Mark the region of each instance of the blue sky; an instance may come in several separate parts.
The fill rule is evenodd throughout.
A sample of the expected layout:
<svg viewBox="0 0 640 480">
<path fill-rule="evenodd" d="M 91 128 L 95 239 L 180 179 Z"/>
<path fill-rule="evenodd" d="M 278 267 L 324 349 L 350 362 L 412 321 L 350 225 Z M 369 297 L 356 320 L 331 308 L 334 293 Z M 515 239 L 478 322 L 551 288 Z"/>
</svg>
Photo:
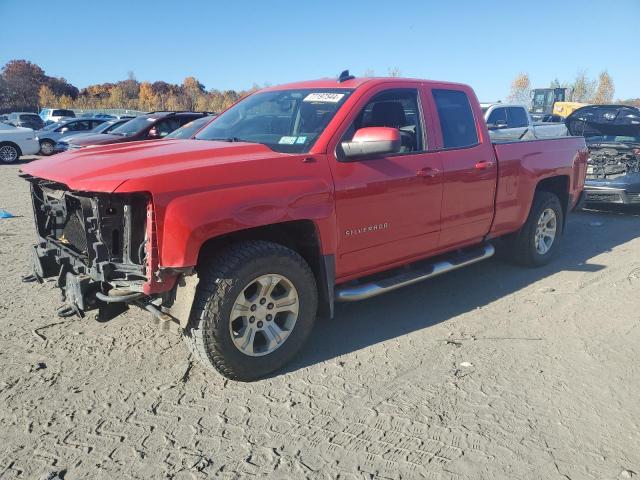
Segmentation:
<svg viewBox="0 0 640 480">
<path fill-rule="evenodd" d="M 100 1 L 0 0 L 0 64 L 19 57 L 38 63 L 51 76 L 63 76 L 78 87 L 126 78 L 128 70 L 134 72 L 138 80 L 181 82 L 185 76 L 195 75 L 207 88 L 241 89 L 264 83 L 275 84 L 337 75 L 344 67 L 359 76 L 367 69 L 384 76 L 390 67 L 398 67 L 404 76 L 464 82 L 473 86 L 481 100 L 490 101 L 507 97 L 511 80 L 521 70 L 529 73 L 533 87 L 546 87 L 553 78 L 570 82 L 581 68 L 593 77 L 606 68 L 616 83 L 616 98 L 640 97 L 640 45 L 637 32 L 640 27 L 640 0 L 530 0 L 360 1 L 307 0 L 287 1 L 104 0 Z"/>
</svg>

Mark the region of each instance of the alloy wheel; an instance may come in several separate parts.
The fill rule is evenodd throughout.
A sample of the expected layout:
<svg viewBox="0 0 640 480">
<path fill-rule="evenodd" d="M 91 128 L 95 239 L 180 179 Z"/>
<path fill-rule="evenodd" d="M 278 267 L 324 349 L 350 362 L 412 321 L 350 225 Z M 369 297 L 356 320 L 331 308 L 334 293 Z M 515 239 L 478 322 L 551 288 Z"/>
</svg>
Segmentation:
<svg viewBox="0 0 640 480">
<path fill-rule="evenodd" d="M 53 143 L 46 141 L 45 141 L 41 143 L 41 150 L 42 154 L 47 155 L 51 155 L 54 151 L 54 147 Z"/>
<path fill-rule="evenodd" d="M 273 352 L 283 344 L 292 332 L 297 320 L 300 306 L 298 293 L 292 282 L 284 276 L 277 274 L 265 274 L 255 279 L 248 284 L 237 297 L 232 308 L 229 321 L 229 329 L 232 340 L 237 349 L 248 356 L 262 356 Z"/>
<path fill-rule="evenodd" d="M 18 159 L 18 151 L 14 146 L 10 145 L 5 145 L 0 148 L 0 160 L 4 163 L 12 163 Z"/>
<path fill-rule="evenodd" d="M 536 251 L 541 255 L 548 253 L 555 241 L 557 229 L 557 217 L 554 210 L 550 208 L 546 208 L 541 214 L 537 224 L 535 238 L 535 243 Z"/>
</svg>

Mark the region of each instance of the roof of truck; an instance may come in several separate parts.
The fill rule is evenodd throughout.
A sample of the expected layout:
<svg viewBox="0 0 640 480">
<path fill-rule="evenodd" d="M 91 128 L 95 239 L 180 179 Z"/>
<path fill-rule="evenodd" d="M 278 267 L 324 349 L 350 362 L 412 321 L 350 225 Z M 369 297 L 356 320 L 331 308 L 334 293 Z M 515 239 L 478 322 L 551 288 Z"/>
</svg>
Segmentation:
<svg viewBox="0 0 640 480">
<path fill-rule="evenodd" d="M 459 87 L 464 85 L 460 83 L 438 81 L 412 78 L 392 77 L 357 77 L 340 82 L 336 77 L 333 79 L 329 78 L 289 83 L 265 88 L 266 91 L 273 90 L 296 89 L 331 88 L 340 89 L 354 89 L 359 87 L 366 83 L 369 84 L 375 84 L 393 82 L 399 82 L 414 83 L 418 82 L 425 83 L 436 83 L 440 85 L 446 85 Z"/>
</svg>

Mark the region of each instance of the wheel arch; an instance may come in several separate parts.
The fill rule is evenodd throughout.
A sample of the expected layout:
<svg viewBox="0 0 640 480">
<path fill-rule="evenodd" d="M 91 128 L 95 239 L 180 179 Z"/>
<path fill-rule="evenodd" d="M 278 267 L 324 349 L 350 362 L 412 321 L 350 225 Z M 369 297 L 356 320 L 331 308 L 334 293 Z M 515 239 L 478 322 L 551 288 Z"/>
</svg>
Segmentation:
<svg viewBox="0 0 640 480">
<path fill-rule="evenodd" d="M 323 254 L 323 247 L 319 228 L 313 220 L 294 220 L 284 222 L 250 228 L 236 231 L 212 238 L 203 243 L 198 254 L 198 264 L 208 261 L 218 252 L 228 246 L 239 241 L 256 240 L 268 241 L 282 245 L 298 253 L 309 265 L 315 277 L 318 292 L 319 316 L 333 318 L 334 304 L 335 266 L 335 254 Z"/>
<path fill-rule="evenodd" d="M 570 179 L 568 175 L 556 175 L 558 176 L 553 176 L 542 179 L 536 184 L 535 192 L 543 191 L 555 194 L 560 201 L 563 212 L 563 231 L 565 226 L 570 204 Z"/>
<path fill-rule="evenodd" d="M 4 141 L 0 141 L 0 147 L 7 145 L 11 146 L 15 148 L 18 154 L 18 160 L 22 155 L 22 151 L 19 145 L 16 143 L 9 140 L 2 140 Z"/>
</svg>

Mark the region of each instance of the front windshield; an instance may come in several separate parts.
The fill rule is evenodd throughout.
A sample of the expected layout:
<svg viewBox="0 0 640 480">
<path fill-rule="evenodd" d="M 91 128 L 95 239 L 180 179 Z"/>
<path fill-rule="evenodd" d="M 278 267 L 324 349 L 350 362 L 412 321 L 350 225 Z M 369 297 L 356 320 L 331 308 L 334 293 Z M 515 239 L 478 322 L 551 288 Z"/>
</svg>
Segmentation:
<svg viewBox="0 0 640 480">
<path fill-rule="evenodd" d="M 215 140 L 248 142 L 264 144 L 275 151 L 290 153 L 305 153 L 309 151 L 319 136 L 353 90 L 345 89 L 296 89 L 294 90 L 280 90 L 257 93 L 237 103 L 218 117 L 194 137 L 199 140 Z"/>
<path fill-rule="evenodd" d="M 54 123 L 49 123 L 41 130 L 54 130 L 59 127 L 63 125 L 66 122 L 52 122 Z"/>
<path fill-rule="evenodd" d="M 109 133 L 114 135 L 125 136 L 131 136 L 136 134 L 143 130 L 147 127 L 151 125 L 156 119 L 151 117 L 145 116 L 141 116 L 135 118 L 116 128 Z"/>
<path fill-rule="evenodd" d="M 179 128 L 173 132 L 169 134 L 164 137 L 166 139 L 186 139 L 190 138 L 199 130 L 214 118 L 210 116 L 205 116 L 192 121 Z"/>
</svg>

